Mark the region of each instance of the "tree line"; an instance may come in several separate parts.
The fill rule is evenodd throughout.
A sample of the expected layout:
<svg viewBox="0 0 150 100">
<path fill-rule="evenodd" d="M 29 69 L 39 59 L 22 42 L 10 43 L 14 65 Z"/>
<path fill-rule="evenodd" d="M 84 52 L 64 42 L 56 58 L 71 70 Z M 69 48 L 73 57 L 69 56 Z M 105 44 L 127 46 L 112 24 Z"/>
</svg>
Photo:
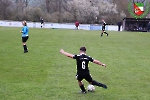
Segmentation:
<svg viewBox="0 0 150 100">
<path fill-rule="evenodd" d="M 29 21 L 38 22 L 40 21 L 40 18 L 42 18 L 47 22 L 67 23 L 74 23 L 75 21 L 79 21 L 80 23 L 93 24 L 97 23 L 97 24 L 101 22 L 101 19 L 103 19 L 107 21 L 107 23 L 114 24 L 115 24 L 120 21 L 125 17 L 131 17 L 129 13 L 127 8 L 128 4 L 128 0 L 1 0 L 0 3 L 0 20 L 9 20 L 20 21 L 25 20 Z M 148 15 L 149 17 L 150 15 L 150 14 Z"/>
</svg>

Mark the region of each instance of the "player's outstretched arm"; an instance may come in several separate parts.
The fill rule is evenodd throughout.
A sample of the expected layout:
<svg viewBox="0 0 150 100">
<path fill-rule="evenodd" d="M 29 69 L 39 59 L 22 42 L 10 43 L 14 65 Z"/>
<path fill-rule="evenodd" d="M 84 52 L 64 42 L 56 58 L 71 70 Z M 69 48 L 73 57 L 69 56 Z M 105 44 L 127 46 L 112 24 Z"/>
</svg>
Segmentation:
<svg viewBox="0 0 150 100">
<path fill-rule="evenodd" d="M 93 63 L 106 67 L 106 64 L 104 64 L 97 60 L 94 60 Z"/>
<path fill-rule="evenodd" d="M 60 53 L 61 53 L 66 56 L 72 58 L 73 58 L 73 54 L 71 54 L 67 52 L 66 52 L 62 49 L 61 48 Z"/>
</svg>

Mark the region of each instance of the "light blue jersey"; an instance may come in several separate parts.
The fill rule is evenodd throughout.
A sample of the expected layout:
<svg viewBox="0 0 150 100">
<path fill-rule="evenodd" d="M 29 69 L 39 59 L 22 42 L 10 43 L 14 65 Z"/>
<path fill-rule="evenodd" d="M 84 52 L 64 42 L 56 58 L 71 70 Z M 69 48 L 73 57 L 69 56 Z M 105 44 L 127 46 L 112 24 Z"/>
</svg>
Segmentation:
<svg viewBox="0 0 150 100">
<path fill-rule="evenodd" d="M 27 26 L 24 26 L 22 29 L 22 37 L 27 37 L 28 35 L 29 30 Z"/>
</svg>

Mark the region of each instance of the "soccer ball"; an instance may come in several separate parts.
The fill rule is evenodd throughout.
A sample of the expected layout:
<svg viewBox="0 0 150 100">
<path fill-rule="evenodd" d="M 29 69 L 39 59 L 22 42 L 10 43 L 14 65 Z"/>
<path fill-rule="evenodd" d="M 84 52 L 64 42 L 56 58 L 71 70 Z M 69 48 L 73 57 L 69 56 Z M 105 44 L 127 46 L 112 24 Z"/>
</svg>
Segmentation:
<svg viewBox="0 0 150 100">
<path fill-rule="evenodd" d="M 87 89 L 89 92 L 93 92 L 95 89 L 96 88 L 92 85 L 88 85 Z"/>
</svg>

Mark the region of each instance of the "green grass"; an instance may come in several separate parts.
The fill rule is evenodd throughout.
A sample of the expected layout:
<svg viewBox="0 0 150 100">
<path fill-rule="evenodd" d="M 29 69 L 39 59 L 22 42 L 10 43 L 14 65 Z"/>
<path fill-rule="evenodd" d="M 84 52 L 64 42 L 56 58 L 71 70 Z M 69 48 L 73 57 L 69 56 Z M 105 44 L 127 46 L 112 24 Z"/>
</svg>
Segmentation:
<svg viewBox="0 0 150 100">
<path fill-rule="evenodd" d="M 149 100 L 150 98 L 150 33 L 126 32 L 119 32 L 109 31 L 109 36 L 104 35 L 103 37 L 100 37 L 100 31 L 71 30 L 49 29 L 36 29 L 30 28 L 29 39 L 27 42 L 27 44 L 29 51 L 28 53 L 24 54 L 21 40 L 21 33 L 18 32 L 22 29 L 20 28 L 9 28 L 1 27 L 0 30 L 0 100 Z M 108 66 L 106 68 L 90 63 L 90 70 L 92 75 L 94 79 L 109 86 L 107 90 L 102 88 L 96 87 L 95 93 L 88 93 L 84 95 L 78 93 L 79 89 L 77 82 L 75 78 L 76 72 L 75 60 L 67 58 L 59 53 L 59 50 L 62 48 L 66 51 L 74 54 L 78 54 L 80 46 L 87 46 L 87 54 L 98 60 L 99 60 Z M 84 81 L 86 88 L 88 83 Z"/>
</svg>

